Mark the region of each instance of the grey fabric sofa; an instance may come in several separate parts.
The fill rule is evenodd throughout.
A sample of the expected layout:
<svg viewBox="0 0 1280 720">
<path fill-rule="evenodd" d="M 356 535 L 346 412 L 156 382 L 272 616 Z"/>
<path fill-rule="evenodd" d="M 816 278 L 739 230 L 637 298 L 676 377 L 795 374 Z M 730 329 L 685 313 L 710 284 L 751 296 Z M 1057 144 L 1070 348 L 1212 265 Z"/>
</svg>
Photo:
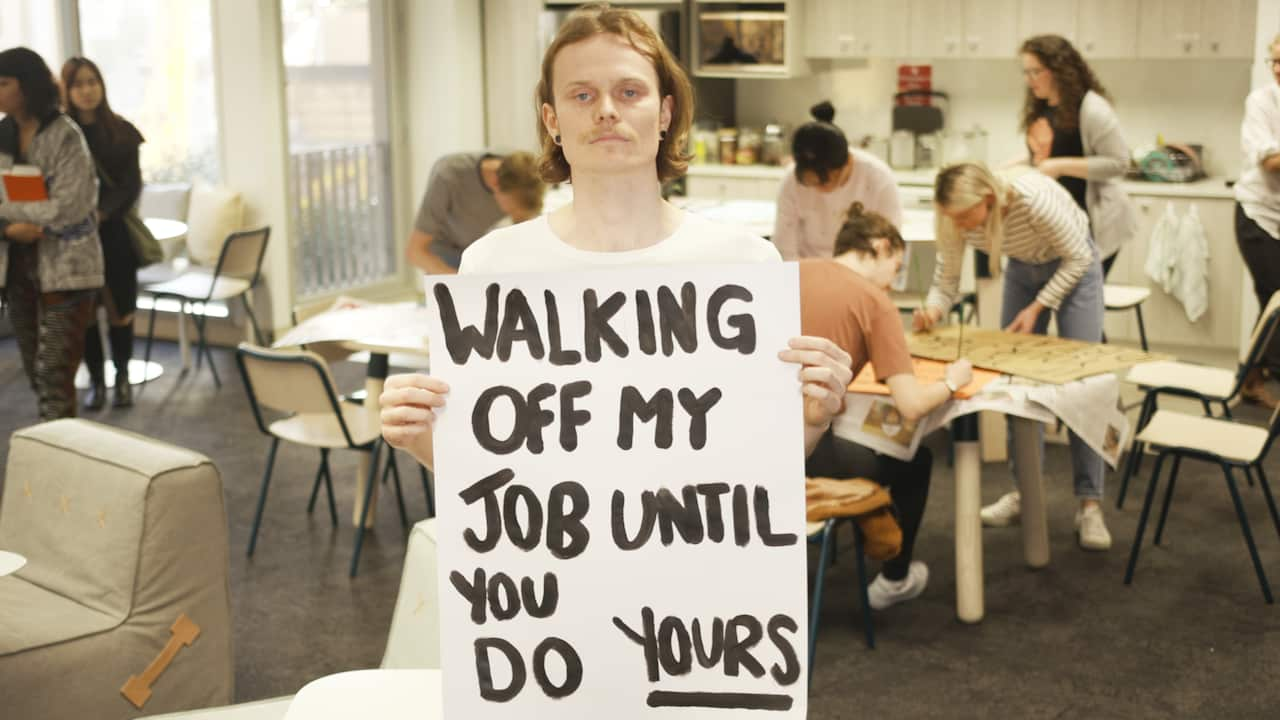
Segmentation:
<svg viewBox="0 0 1280 720">
<path fill-rule="evenodd" d="M 8 718 L 91 718 L 106 720 L 228 703 L 233 697 L 227 529 L 220 476 L 211 460 L 197 453 L 87 420 L 71 419 L 48 422 L 21 430 L 12 435 L 0 521 L 0 548 L 26 556 L 28 564 L 0 582 L 0 716 Z M 171 655 L 163 672 L 156 673 L 163 655 Z"/>
</svg>

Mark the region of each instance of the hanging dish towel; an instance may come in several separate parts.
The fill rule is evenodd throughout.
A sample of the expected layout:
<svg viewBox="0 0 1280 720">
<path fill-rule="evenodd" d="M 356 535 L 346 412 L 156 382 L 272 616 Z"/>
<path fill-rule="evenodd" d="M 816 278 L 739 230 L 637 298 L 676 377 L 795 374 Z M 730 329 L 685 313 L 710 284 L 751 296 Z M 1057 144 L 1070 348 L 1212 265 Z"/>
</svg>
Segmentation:
<svg viewBox="0 0 1280 720">
<path fill-rule="evenodd" d="M 1197 207 L 1193 204 L 1179 223 L 1174 255 L 1175 259 L 1172 276 L 1173 295 L 1183 304 L 1189 322 L 1196 322 L 1208 310 L 1208 268 L 1209 256 L 1207 236 L 1199 217 Z"/>
<path fill-rule="evenodd" d="M 1173 271 L 1177 256 L 1177 236 L 1180 229 L 1178 218 L 1171 203 L 1167 203 L 1163 214 L 1157 223 L 1149 240 L 1147 257 L 1144 267 L 1145 273 L 1167 293 L 1173 292 Z"/>
</svg>

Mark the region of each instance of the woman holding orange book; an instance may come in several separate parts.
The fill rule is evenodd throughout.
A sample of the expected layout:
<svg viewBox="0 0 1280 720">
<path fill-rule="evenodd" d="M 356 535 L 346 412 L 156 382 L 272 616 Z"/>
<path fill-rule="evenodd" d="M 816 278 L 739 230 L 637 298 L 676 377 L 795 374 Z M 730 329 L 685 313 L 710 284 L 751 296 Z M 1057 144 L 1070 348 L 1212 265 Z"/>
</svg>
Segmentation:
<svg viewBox="0 0 1280 720">
<path fill-rule="evenodd" d="M 81 360 L 85 331 L 94 308 L 94 300 L 104 281 L 104 264 L 97 222 L 98 189 L 92 160 L 78 125 L 59 110 L 59 92 L 51 71 L 37 53 L 21 46 L 0 52 L 0 123 L 0 171 L 19 165 L 36 166 L 45 179 L 47 200 L 0 202 L 0 287 L 16 334 L 25 371 L 38 398 L 39 417 L 43 420 L 75 416 L 74 373 Z"/>
</svg>

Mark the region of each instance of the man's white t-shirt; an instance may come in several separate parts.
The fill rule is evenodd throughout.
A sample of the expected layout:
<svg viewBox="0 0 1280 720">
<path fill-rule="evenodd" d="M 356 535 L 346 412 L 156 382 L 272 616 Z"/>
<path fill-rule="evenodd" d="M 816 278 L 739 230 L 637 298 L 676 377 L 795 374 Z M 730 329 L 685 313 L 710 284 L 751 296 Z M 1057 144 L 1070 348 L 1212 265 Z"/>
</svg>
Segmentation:
<svg viewBox="0 0 1280 720">
<path fill-rule="evenodd" d="M 585 251 L 567 244 L 552 231 L 546 215 L 508 227 L 494 230 L 467 248 L 462 257 L 458 273 L 510 273 L 559 271 L 599 267 L 774 262 L 781 262 L 781 256 L 772 244 L 742 229 L 717 223 L 686 211 L 679 227 L 670 236 L 649 247 L 626 251 Z"/>
</svg>

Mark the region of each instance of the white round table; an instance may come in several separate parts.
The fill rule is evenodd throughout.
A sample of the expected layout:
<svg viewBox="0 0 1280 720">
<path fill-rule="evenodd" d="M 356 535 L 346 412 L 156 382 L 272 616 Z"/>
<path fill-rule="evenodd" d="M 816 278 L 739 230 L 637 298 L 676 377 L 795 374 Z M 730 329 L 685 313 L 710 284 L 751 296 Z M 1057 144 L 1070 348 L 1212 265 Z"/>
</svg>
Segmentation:
<svg viewBox="0 0 1280 720">
<path fill-rule="evenodd" d="M 163 218 L 143 218 L 144 223 L 163 248 L 165 258 L 162 262 L 140 270 L 140 285 L 146 282 L 148 273 L 158 272 L 166 277 L 174 272 L 164 269 L 164 264 L 169 262 L 174 256 L 188 232 L 188 225 L 181 221 Z M 163 375 L 163 366 L 154 360 L 148 363 L 136 358 L 129 362 L 128 376 L 132 385 L 138 385 L 155 379 Z M 87 389 L 90 385 L 90 379 L 86 368 L 82 365 L 77 371 L 74 385 L 79 389 Z M 108 359 L 105 363 L 105 376 L 107 387 L 114 387 L 116 374 L 113 362 Z M 106 339 L 103 338 L 104 350 L 108 347 Z M 161 275 L 154 279 L 162 279 Z"/>
<path fill-rule="evenodd" d="M 144 223 L 164 249 L 164 257 L 165 261 L 172 259 L 175 254 L 180 242 L 184 240 L 188 231 L 188 225 L 181 221 L 163 218 L 143 218 Z"/>
<path fill-rule="evenodd" d="M 22 568 L 27 561 L 25 557 L 16 553 L 5 551 L 0 551 L 0 577 L 11 574 Z"/>
<path fill-rule="evenodd" d="M 377 669 L 338 673 L 315 680 L 303 687 L 293 699 L 284 718 L 288 720 L 349 720 L 353 718 L 377 718 L 381 720 L 438 720 L 443 719 L 441 673 L 437 670 L 413 669 Z"/>
</svg>

